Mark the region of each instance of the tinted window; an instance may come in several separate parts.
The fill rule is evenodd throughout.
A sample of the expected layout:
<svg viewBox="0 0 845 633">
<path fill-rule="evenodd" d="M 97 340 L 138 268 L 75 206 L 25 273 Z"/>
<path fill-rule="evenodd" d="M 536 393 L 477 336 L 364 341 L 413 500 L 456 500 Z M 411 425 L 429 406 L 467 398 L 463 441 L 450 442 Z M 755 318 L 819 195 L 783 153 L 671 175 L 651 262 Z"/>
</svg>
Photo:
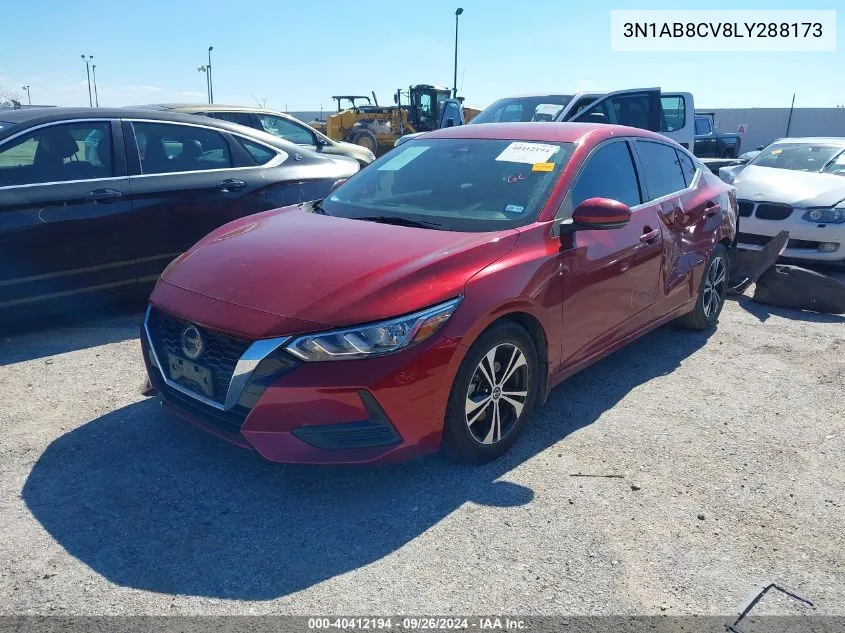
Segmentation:
<svg viewBox="0 0 845 633">
<path fill-rule="evenodd" d="M 487 139 L 423 139 L 409 141 L 378 159 L 339 188 L 322 203 L 328 215 L 352 218 L 383 216 L 438 224 L 443 228 L 464 231 L 492 231 L 527 224 L 535 219 L 572 153 L 573 143 L 529 142 Z"/>
<path fill-rule="evenodd" d="M 624 142 L 614 142 L 600 148 L 590 157 L 578 177 L 571 196 L 571 205 L 573 209 L 587 199 L 597 197 L 620 201 L 632 207 L 641 203 L 639 184 L 628 145 Z"/>
<path fill-rule="evenodd" d="M 174 124 L 135 122 L 133 126 L 138 146 L 142 173 L 149 174 L 218 169 L 232 167 L 232 161 L 227 141 L 220 133 L 206 128 Z"/>
<path fill-rule="evenodd" d="M 661 132 L 668 132 L 680 130 L 684 127 L 686 118 L 685 105 L 684 98 L 679 95 L 675 96 L 665 96 L 661 97 Z"/>
<path fill-rule="evenodd" d="M 257 114 L 259 120 L 264 130 L 267 132 L 296 144 L 305 145 L 316 145 L 316 140 L 314 134 L 306 128 L 304 124 L 299 125 L 287 119 L 278 116 L 263 114 Z"/>
<path fill-rule="evenodd" d="M 250 127 L 253 127 L 253 122 L 250 113 L 246 112 L 213 112 L 208 115 L 215 118 Z"/>
<path fill-rule="evenodd" d="M 686 184 L 677 153 L 673 147 L 659 143 L 646 141 L 637 141 L 637 152 L 641 163 L 649 201 L 684 189 Z"/>
<path fill-rule="evenodd" d="M 711 128 L 710 121 L 705 118 L 695 118 L 695 134 L 699 135 L 703 135 L 711 133 Z"/>
<path fill-rule="evenodd" d="M 639 128 L 648 129 L 649 125 L 650 99 L 649 94 L 637 93 L 618 95 L 604 99 L 594 106 L 577 115 L 573 120 L 581 122 L 606 123 L 625 125 Z"/>
<path fill-rule="evenodd" d="M 676 150 L 684 177 L 685 183 L 688 187 L 690 185 L 697 169 L 691 158 L 686 154 L 680 150 Z"/>
<path fill-rule="evenodd" d="M 444 107 L 443 120 L 443 126 L 445 127 L 448 119 L 453 119 L 454 125 L 459 125 L 461 121 L 461 115 L 459 106 L 454 102 L 450 102 Z"/>
<path fill-rule="evenodd" d="M 30 184 L 110 177 L 114 175 L 110 123 L 103 121 L 85 122 L 51 125 L 20 136 L 0 146 L 0 186 Z"/>
<path fill-rule="evenodd" d="M 277 155 L 277 153 L 262 145 L 243 139 L 239 139 L 244 148 L 250 153 L 256 164 L 261 165 L 265 164 Z"/>
</svg>

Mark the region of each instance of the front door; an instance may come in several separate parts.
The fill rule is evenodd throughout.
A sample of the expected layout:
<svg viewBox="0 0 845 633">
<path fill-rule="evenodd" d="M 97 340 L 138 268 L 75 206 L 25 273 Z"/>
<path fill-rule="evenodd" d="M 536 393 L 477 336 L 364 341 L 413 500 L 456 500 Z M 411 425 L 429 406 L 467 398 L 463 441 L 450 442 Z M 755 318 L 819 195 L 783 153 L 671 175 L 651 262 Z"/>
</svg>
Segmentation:
<svg viewBox="0 0 845 633">
<path fill-rule="evenodd" d="M 657 209 L 654 205 L 644 204 L 638 177 L 628 141 L 621 139 L 603 144 L 593 151 L 580 171 L 562 206 L 560 217 L 565 220 L 582 201 L 596 197 L 612 199 L 627 204 L 632 210 L 631 222 L 623 228 L 604 230 L 585 230 L 562 236 L 562 269 L 564 277 L 563 317 L 564 365 L 576 363 L 596 355 L 609 345 L 646 324 L 653 318 L 653 308 L 657 295 L 662 248 L 662 240 Z"/>
<path fill-rule="evenodd" d="M 81 298 L 95 294 L 133 290 L 136 284 L 136 237 L 141 221 L 132 211 L 119 126 L 106 119 L 88 119 L 71 122 L 46 124 L 10 138 L 0 145 L 0 314 L 11 309 L 37 309 L 49 302 L 72 306 Z"/>
<path fill-rule="evenodd" d="M 562 115 L 563 120 L 573 121 L 624 125 L 659 132 L 661 128 L 661 116 L 660 89 L 649 89 L 629 90 L 610 93 L 598 99 L 585 109 L 579 111 L 577 102 Z"/>
</svg>

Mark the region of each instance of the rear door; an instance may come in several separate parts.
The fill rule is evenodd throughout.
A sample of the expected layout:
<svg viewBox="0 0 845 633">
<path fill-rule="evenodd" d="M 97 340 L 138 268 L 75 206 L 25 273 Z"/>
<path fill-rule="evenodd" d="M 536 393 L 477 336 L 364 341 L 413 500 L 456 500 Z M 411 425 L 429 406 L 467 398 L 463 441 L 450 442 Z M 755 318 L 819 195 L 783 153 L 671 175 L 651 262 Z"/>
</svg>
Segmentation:
<svg viewBox="0 0 845 633">
<path fill-rule="evenodd" d="M 140 255 L 140 280 L 144 285 L 154 281 L 169 262 L 211 231 L 234 219 L 264 210 L 267 206 L 264 198 L 265 182 L 261 168 L 241 144 L 229 133 L 220 129 L 199 125 L 161 121 L 127 120 L 123 122 L 129 162 L 132 208 L 147 218 L 142 241 L 143 251 Z"/>
<path fill-rule="evenodd" d="M 643 197 L 629 142 L 623 139 L 602 143 L 586 160 L 562 205 L 558 217 L 563 220 L 570 217 L 575 207 L 588 198 L 599 197 L 617 200 L 628 205 L 633 212 L 629 225 L 618 229 L 578 231 L 571 235 L 562 237 L 562 269 L 567 280 L 563 302 L 564 364 L 569 365 L 593 356 L 611 344 L 648 323 L 653 318 L 653 307 L 658 295 L 658 283 L 662 250 L 662 238 L 656 206 L 643 202 Z"/>
<path fill-rule="evenodd" d="M 659 88 L 650 88 L 612 92 L 599 98 L 589 106 L 579 111 L 577 102 L 563 114 L 563 119 L 575 122 L 586 122 L 624 125 L 659 132 L 661 127 L 661 106 L 660 99 L 661 93 Z"/>
<path fill-rule="evenodd" d="M 38 307 L 54 300 L 73 305 L 78 299 L 95 294 L 128 291 L 136 286 L 136 236 L 143 221 L 132 210 L 121 133 L 117 122 L 106 119 L 81 119 L 42 125 L 23 131 L 0 144 L 0 314 L 9 309 Z"/>
<path fill-rule="evenodd" d="M 709 200 L 706 188 L 699 187 L 699 182 L 703 176 L 700 169 L 687 153 L 667 143 L 653 140 L 638 139 L 633 143 L 638 166 L 643 178 L 645 199 L 658 210 L 664 245 L 664 258 L 661 280 L 660 296 L 656 306 L 656 317 L 660 317 L 678 308 L 695 296 L 696 288 L 695 283 L 696 273 L 702 269 L 712 231 L 705 231 L 705 225 L 718 211 L 718 200 Z"/>
</svg>

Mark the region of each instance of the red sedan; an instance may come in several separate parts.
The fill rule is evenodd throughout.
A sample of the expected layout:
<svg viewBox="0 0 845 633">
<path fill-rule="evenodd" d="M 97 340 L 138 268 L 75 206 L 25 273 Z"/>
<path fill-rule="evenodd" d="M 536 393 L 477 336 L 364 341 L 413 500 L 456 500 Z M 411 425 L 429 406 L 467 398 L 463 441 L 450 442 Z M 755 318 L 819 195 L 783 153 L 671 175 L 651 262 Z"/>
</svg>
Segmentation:
<svg viewBox="0 0 845 633">
<path fill-rule="evenodd" d="M 502 456 L 517 440 L 534 410 L 563 379 L 671 319 L 699 331 L 714 327 L 725 299 L 737 215 L 734 189 L 720 181 L 682 147 L 649 131 L 608 125 L 531 123 L 464 126 L 436 131 L 400 146 L 339 186 L 322 201 L 265 212 L 231 222 L 207 236 L 166 268 L 152 295 L 141 338 L 149 379 L 148 394 L 158 393 L 167 409 L 274 462 L 357 463 L 402 459 L 444 448 L 464 460 L 479 462 Z"/>
</svg>

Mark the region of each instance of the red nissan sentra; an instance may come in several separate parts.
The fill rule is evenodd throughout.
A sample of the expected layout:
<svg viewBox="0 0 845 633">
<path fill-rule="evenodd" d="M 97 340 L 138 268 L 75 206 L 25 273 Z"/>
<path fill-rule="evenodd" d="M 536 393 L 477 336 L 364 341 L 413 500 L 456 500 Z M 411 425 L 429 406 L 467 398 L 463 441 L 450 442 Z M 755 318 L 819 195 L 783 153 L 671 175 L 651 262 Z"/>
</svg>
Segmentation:
<svg viewBox="0 0 845 633">
<path fill-rule="evenodd" d="M 461 459 L 482 463 L 508 451 L 552 387 L 580 369 L 671 319 L 699 331 L 715 326 L 725 298 L 736 225 L 736 193 L 677 144 L 649 131 L 609 125 L 561 123 L 520 123 L 454 127 L 431 133 L 400 146 L 335 189 L 322 201 L 265 212 L 235 221 L 211 233 L 167 267 L 152 294 L 141 337 L 149 378 L 146 394 L 158 394 L 169 411 L 276 462 L 357 463 L 403 459 L 444 448 Z"/>
</svg>

